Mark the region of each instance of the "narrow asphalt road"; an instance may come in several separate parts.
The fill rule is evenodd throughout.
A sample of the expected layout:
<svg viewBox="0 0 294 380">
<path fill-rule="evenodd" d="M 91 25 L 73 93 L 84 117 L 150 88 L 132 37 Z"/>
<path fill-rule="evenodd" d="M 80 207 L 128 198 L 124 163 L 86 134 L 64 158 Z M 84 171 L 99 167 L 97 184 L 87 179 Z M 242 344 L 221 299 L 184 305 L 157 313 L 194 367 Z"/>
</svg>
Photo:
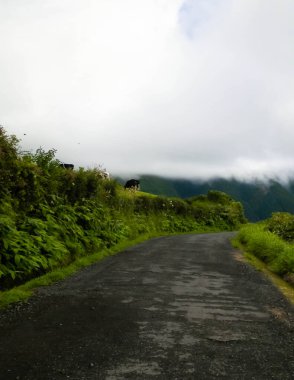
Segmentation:
<svg viewBox="0 0 294 380">
<path fill-rule="evenodd" d="M 0 380 L 41 380 L 70 379 L 74 380 L 113 379 L 233 379 L 280 380 L 294 379 L 294 356 L 293 309 L 271 283 L 242 260 L 242 255 L 232 248 L 229 241 L 231 233 L 202 235 L 185 235 L 153 239 L 100 262 L 53 286 L 43 288 L 26 304 L 22 304 L 0 312 Z"/>
</svg>

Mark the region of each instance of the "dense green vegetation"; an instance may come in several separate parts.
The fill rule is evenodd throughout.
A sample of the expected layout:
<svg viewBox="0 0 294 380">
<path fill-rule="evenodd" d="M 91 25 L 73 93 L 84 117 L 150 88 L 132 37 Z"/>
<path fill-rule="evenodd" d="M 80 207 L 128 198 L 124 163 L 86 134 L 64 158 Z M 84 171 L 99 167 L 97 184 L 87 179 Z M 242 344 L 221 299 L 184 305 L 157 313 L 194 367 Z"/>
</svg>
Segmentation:
<svg viewBox="0 0 294 380">
<path fill-rule="evenodd" d="M 9 136 L 2 127 L 0 133 L 0 285 L 2 289 L 9 288 L 57 268 L 67 265 L 78 259 L 114 246 L 120 242 L 132 240 L 144 234 L 151 236 L 167 233 L 177 233 L 197 231 L 214 231 L 235 229 L 245 221 L 241 204 L 221 192 L 211 192 L 206 196 L 185 201 L 181 199 L 162 197 L 126 190 L 114 180 L 105 178 L 100 168 L 89 170 L 80 169 L 76 170 L 64 169 L 55 157 L 55 151 L 51 150 L 47 152 L 40 148 L 35 154 L 20 154 L 19 142 L 15 136 Z"/>
<path fill-rule="evenodd" d="M 245 216 L 252 221 L 257 221 L 269 218 L 272 213 L 280 211 L 294 213 L 294 180 L 290 181 L 287 185 L 275 179 L 266 181 L 260 181 L 254 180 L 247 182 L 234 179 L 214 179 L 207 181 L 165 178 L 157 176 L 143 175 L 140 179 L 142 190 L 148 192 L 163 196 L 172 196 L 184 198 L 188 198 L 195 195 L 205 194 L 211 190 L 216 190 L 224 192 L 243 204 L 245 212 Z M 191 175 L 197 176 L 197 173 L 191 173 Z"/>
<path fill-rule="evenodd" d="M 238 234 L 237 239 L 245 248 L 250 253 L 251 253 L 266 263 L 271 271 L 283 277 L 294 284 L 294 215 L 281 212 L 272 214 L 272 217 L 261 223 L 247 225 L 241 228 Z"/>
</svg>

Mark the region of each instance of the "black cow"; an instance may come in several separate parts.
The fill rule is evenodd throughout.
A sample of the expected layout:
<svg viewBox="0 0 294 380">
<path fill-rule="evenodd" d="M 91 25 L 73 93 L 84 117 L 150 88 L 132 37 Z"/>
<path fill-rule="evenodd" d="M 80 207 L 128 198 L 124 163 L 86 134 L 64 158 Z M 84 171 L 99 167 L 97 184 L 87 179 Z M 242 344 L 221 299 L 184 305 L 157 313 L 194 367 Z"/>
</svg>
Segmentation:
<svg viewBox="0 0 294 380">
<path fill-rule="evenodd" d="M 73 170 L 74 169 L 74 165 L 73 164 L 69 164 L 61 163 L 59 166 L 66 169 Z"/>
<path fill-rule="evenodd" d="M 140 188 L 140 181 L 135 179 L 130 179 L 132 180 L 128 180 L 125 185 L 124 188 L 127 189 L 139 190 Z"/>
</svg>

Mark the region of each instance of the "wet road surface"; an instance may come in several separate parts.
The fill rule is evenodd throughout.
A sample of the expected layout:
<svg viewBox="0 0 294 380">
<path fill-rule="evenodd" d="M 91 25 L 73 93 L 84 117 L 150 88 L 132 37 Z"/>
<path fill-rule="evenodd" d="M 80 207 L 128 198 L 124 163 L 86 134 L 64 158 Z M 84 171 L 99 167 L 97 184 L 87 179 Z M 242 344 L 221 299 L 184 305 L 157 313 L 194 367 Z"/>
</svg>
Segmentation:
<svg viewBox="0 0 294 380">
<path fill-rule="evenodd" d="M 203 235 L 186 235 L 158 238 L 145 242 L 83 270 L 70 278 L 53 286 L 42 288 L 28 303 L 0 312 L 0 379 L 38 380 L 71 379 L 79 380 L 110 379 L 255 379 L 294 379 L 294 354 L 293 309 L 271 283 L 242 260 L 242 255 L 233 249 L 229 241 L 233 233 L 220 233 Z"/>
</svg>

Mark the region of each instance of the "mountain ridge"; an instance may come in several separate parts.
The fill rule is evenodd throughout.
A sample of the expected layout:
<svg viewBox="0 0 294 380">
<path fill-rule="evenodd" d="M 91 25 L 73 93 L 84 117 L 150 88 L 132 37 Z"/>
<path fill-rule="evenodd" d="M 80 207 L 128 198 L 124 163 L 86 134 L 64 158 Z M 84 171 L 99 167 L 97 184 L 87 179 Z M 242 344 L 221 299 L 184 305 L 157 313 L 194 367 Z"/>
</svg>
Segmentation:
<svg viewBox="0 0 294 380">
<path fill-rule="evenodd" d="M 241 180 L 234 178 L 229 179 L 221 178 L 216 178 L 208 180 L 198 180 L 171 178 L 153 175 L 139 175 L 141 190 L 147 192 L 158 195 L 174 197 L 187 198 L 202 194 L 206 194 L 209 190 L 218 190 L 226 193 L 236 200 L 242 202 L 245 212 L 246 217 L 251 221 L 256 221 L 268 218 L 274 212 L 287 212 L 294 213 L 294 178 L 285 183 L 276 178 L 268 179 L 264 180 L 260 179 L 254 179 L 250 181 Z M 125 179 L 119 178 L 118 180 L 123 183 Z"/>
</svg>

